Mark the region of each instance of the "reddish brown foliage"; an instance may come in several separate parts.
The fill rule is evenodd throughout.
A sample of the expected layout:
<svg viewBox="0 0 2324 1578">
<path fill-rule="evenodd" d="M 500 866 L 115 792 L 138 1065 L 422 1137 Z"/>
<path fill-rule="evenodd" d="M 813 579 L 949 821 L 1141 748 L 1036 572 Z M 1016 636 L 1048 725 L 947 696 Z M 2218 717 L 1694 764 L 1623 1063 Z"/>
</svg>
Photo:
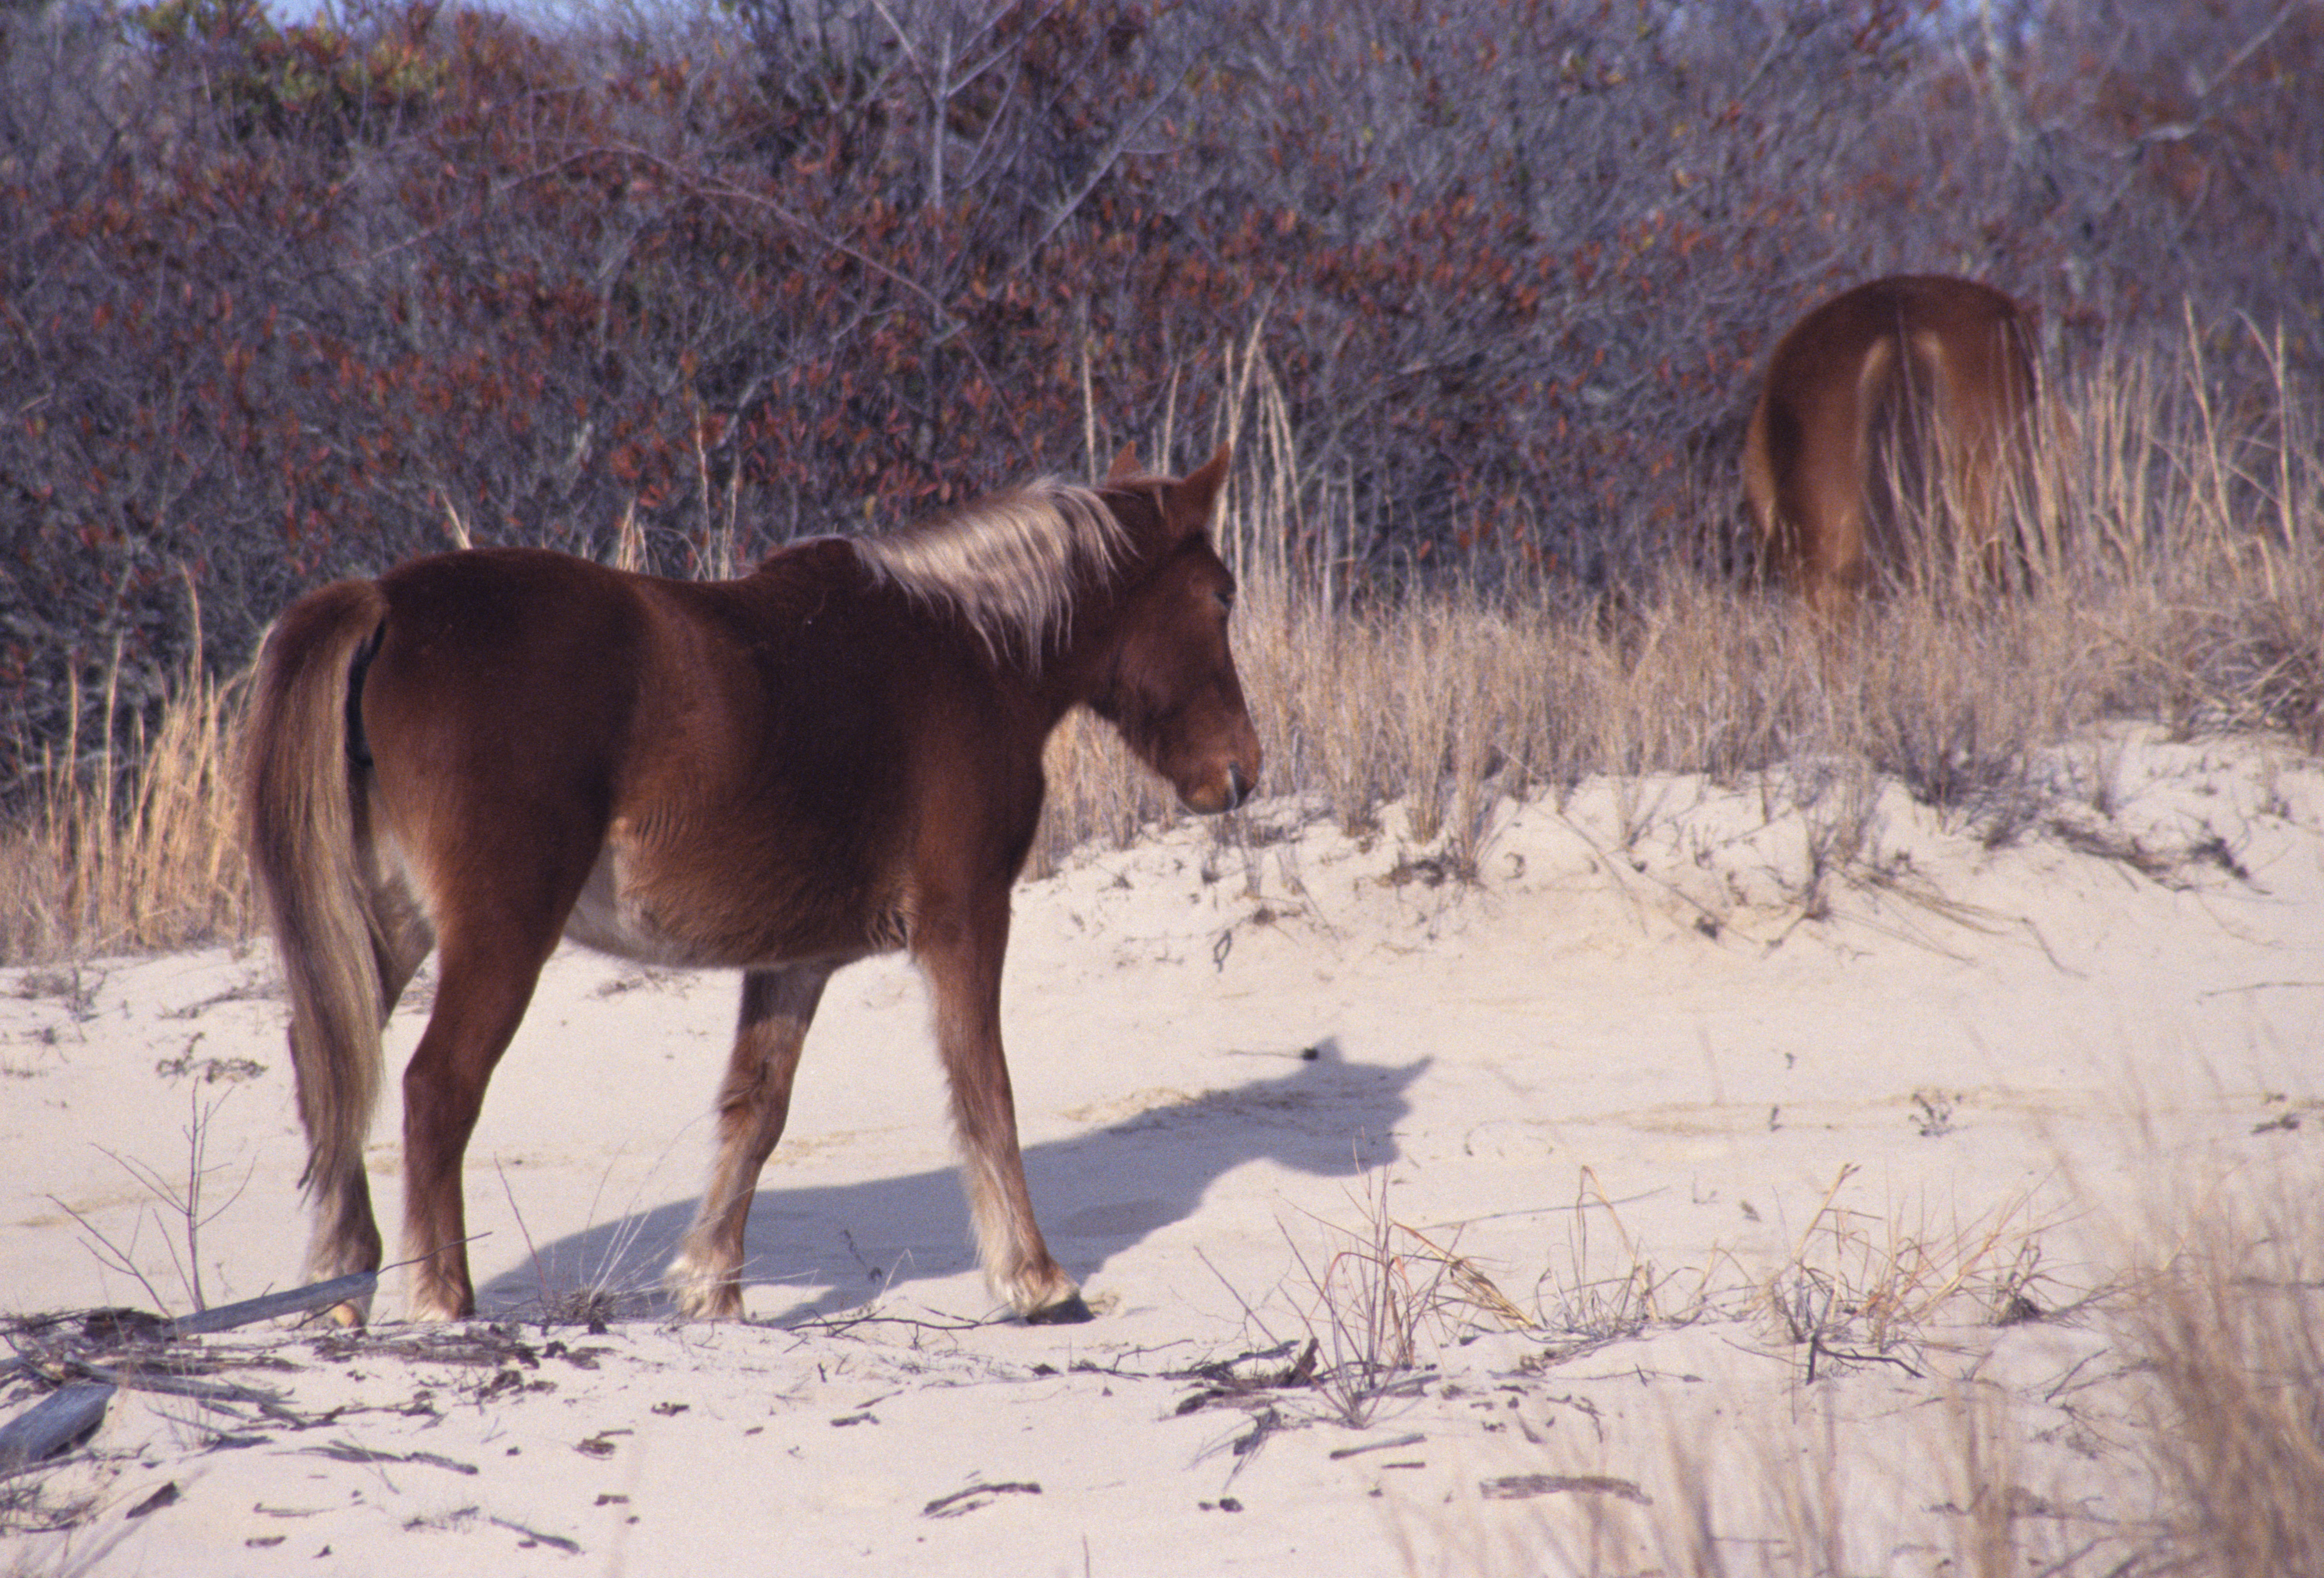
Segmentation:
<svg viewBox="0 0 2324 1578">
<path fill-rule="evenodd" d="M 1289 403 L 1308 556 L 1322 525 L 1376 588 L 1419 567 L 1544 570 L 1591 590 L 1725 552 L 1733 462 L 1758 357 L 1806 304 L 1856 279 L 1916 268 L 1982 274 L 2068 327 L 2254 313 L 2317 365 L 2319 141 L 2313 19 L 2230 0 L 2168 23 L 2095 5 L 1999 16 L 1993 32 L 1960 34 L 1956 8 L 1855 0 L 1768 12 L 1637 0 L 1055 1 L 970 7 L 938 0 L 753 0 L 654 36 L 542 35 L 491 16 L 387 8 L 341 26 L 274 27 L 244 0 L 172 0 L 118 20 L 53 10 L 0 21 L 0 796 L 29 743 L 62 738 L 69 675 L 99 675 L 117 651 L 131 716 L 187 647 L 189 581 L 202 591 L 213 662 L 240 661 L 262 623 L 301 587 L 472 536 L 602 552 L 628 517 L 657 567 L 682 571 L 806 533 L 892 520 L 1046 469 L 1077 475 L 1171 423 L 1184 464 L 1215 437 L 1225 350 L 1258 337 Z"/>
</svg>

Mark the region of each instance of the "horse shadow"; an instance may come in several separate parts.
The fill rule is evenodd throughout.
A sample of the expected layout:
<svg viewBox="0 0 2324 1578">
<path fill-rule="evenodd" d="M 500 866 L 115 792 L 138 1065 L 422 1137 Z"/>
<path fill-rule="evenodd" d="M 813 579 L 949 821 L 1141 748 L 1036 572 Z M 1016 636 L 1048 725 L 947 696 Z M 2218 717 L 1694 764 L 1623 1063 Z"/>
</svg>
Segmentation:
<svg viewBox="0 0 2324 1578">
<path fill-rule="evenodd" d="M 1289 1073 L 1150 1105 L 1090 1132 L 1025 1147 L 1025 1169 L 1045 1237 L 1065 1270 L 1085 1281 L 1157 1231 L 1192 1216 L 1218 1180 L 1249 1162 L 1271 1161 L 1314 1177 L 1351 1177 L 1398 1158 L 1395 1132 L 1411 1111 L 1407 1092 L 1433 1060 L 1396 1066 L 1350 1063 L 1329 1038 L 1296 1055 Z M 792 1187 L 761 1186 L 753 1200 L 746 1241 L 742 1287 L 755 1317 L 782 1324 L 850 1311 L 917 1281 L 955 1276 L 977 1265 L 958 1172 L 949 1167 L 844 1185 Z M 692 1219 L 697 1202 L 687 1198 L 599 1224 L 536 1248 L 530 1264 L 510 1269 L 478 1289 L 481 1309 L 510 1315 L 576 1312 L 650 1317 L 672 1311 L 659 1278 Z M 799 1294 L 789 1307 L 770 1312 L 767 1294 L 788 1289 Z"/>
</svg>

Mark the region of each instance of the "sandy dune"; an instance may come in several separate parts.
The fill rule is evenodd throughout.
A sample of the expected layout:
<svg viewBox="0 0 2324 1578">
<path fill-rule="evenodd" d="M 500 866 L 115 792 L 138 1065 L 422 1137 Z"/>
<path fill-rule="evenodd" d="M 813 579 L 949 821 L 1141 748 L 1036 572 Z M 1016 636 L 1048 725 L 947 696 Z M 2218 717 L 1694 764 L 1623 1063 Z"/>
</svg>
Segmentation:
<svg viewBox="0 0 2324 1578">
<path fill-rule="evenodd" d="M 1004 1012 L 1031 1179 L 1046 1232 L 1102 1312 L 1089 1325 L 1032 1329 L 998 1320 L 968 1250 L 919 983 L 899 961 L 864 964 L 835 980 L 752 1217 L 746 1324 L 668 1324 L 650 1289 L 693 1206 L 735 984 L 560 954 L 486 1103 L 467 1181 L 486 1323 L 341 1334 L 262 1329 L 147 1348 L 19 1320 L 18 1350 L 56 1375 L 74 1361 L 263 1392 L 264 1403 L 125 1389 L 85 1448 L 8 1481 L 11 1571 L 170 1573 L 1517 1573 L 1561 1550 L 1581 1569 L 1643 1570 L 1705 1509 L 1733 1571 L 1784 1570 L 1821 1497 L 1864 1571 L 1932 1573 L 2002 1495 L 2029 1551 L 2135 1544 L 2152 1502 L 2130 1418 L 2140 1398 L 2107 1306 L 2151 1206 L 2308 1170 L 2324 1130 L 2324 770 L 2264 741 L 2174 743 L 2130 733 L 2059 752 L 2056 798 L 2015 836 L 1836 782 L 1590 781 L 1570 796 L 1497 807 L 1471 882 L 1387 826 L 1356 839 L 1277 801 L 1247 819 L 1240 847 L 1194 826 L 1074 863 L 1020 890 Z M 213 1305 L 289 1285 L 304 1241 L 297 1134 L 270 953 L 266 947 L 0 974 L 0 1297 L 12 1315 L 111 1305 L 190 1308 L 184 1215 L 166 1204 L 202 1139 L 201 1294 Z M 371 1151 L 392 1235 L 394 1112 Z M 422 1022 L 425 980 L 392 1027 L 398 1059 Z"/>
</svg>

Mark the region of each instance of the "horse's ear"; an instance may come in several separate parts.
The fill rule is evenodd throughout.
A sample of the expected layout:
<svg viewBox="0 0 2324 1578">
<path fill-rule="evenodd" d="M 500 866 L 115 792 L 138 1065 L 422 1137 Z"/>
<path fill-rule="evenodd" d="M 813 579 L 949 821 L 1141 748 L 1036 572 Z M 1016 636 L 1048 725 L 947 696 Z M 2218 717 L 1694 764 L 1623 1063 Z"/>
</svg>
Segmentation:
<svg viewBox="0 0 2324 1578">
<path fill-rule="evenodd" d="M 1202 467 L 1166 487 L 1165 511 L 1174 532 L 1183 535 L 1208 528 L 1231 458 L 1231 445 L 1222 443 Z"/>
<path fill-rule="evenodd" d="M 1105 483 L 1111 484 L 1121 482 L 1142 474 L 1142 468 L 1138 460 L 1135 444 L 1128 444 L 1117 454 L 1105 478 Z"/>
</svg>

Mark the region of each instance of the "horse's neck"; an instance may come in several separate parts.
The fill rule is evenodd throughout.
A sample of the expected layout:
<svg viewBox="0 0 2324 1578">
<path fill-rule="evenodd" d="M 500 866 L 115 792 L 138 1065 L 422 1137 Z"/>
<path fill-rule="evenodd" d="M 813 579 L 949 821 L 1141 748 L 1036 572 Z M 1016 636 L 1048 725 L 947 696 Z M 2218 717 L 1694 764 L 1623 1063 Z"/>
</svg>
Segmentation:
<svg viewBox="0 0 2324 1578">
<path fill-rule="evenodd" d="M 1074 706 L 1093 705 L 1106 687 L 1120 654 L 1128 580 L 1119 584 L 1084 589 L 1076 599 L 1062 641 L 1054 643 L 1036 665 L 1019 665 L 1010 682 L 1024 686 L 1028 697 L 1041 709 L 1047 727 L 1053 728 Z"/>
</svg>

